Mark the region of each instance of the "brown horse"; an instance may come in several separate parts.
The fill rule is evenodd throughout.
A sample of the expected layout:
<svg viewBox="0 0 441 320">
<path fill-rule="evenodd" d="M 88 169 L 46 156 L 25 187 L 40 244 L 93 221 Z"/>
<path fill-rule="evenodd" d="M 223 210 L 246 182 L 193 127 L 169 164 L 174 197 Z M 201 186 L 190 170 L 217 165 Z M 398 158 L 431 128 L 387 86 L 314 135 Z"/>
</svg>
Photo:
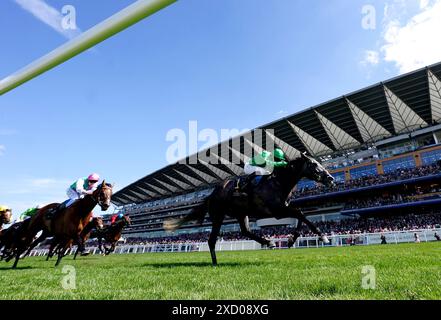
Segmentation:
<svg viewBox="0 0 441 320">
<path fill-rule="evenodd" d="M 108 184 L 104 181 L 91 195 L 87 195 L 76 201 L 70 206 L 57 213 L 52 217 L 47 214 L 53 212 L 54 207 L 57 208 L 60 204 L 52 204 L 43 208 L 33 217 L 27 230 L 15 253 L 15 261 L 13 267 L 15 269 L 21 255 L 27 248 L 29 252 L 39 243 L 50 236 L 56 237 L 61 249 L 59 251 L 56 266 L 59 264 L 65 252 L 69 248 L 71 239 L 78 244 L 78 249 L 81 253 L 84 249 L 84 242 L 80 235 L 81 232 L 92 216 L 92 211 L 98 203 L 104 212 L 109 208 L 112 194 L 112 185 Z M 34 237 L 42 230 L 41 236 L 34 241 Z"/>
<path fill-rule="evenodd" d="M 131 225 L 131 221 L 130 216 L 126 214 L 119 220 L 113 224 L 108 226 L 101 230 L 97 230 L 91 233 L 90 238 L 97 238 L 99 246 L 100 252 L 107 255 L 115 250 L 116 244 L 121 237 L 122 232 L 125 227 Z M 112 246 L 108 249 L 104 244 L 104 251 L 103 246 L 102 239 L 106 242 Z"/>
<path fill-rule="evenodd" d="M 95 217 L 90 220 L 90 222 L 85 221 L 81 222 L 86 225 L 85 226 L 80 233 L 80 237 L 82 238 L 84 244 L 88 239 L 93 229 L 100 230 L 103 228 L 103 219 L 100 217 Z M 60 245 L 58 239 L 54 237 L 51 242 L 51 243 L 48 255 L 46 261 L 47 261 L 56 253 L 63 249 Z M 80 251 L 80 250 L 76 250 L 74 257 L 74 261 Z M 74 240 L 71 240 L 69 244 L 69 248 L 71 248 L 74 243 Z"/>
<path fill-rule="evenodd" d="M 328 185 L 333 183 L 334 179 L 326 169 L 312 157 L 302 154 L 299 158 L 289 161 L 286 167 L 275 168 L 272 174 L 264 179 L 256 187 L 253 183 L 249 188 L 248 197 L 234 197 L 234 188 L 237 180 L 228 180 L 215 187 L 213 192 L 205 200 L 202 204 L 182 219 L 172 219 L 165 221 L 164 228 L 169 231 L 173 231 L 188 222 L 195 220 L 202 223 L 208 211 L 212 224 L 212 230 L 208 242 L 213 265 L 217 264 L 215 245 L 223 222 L 226 215 L 237 219 L 243 235 L 265 246 L 275 247 L 271 241 L 258 236 L 251 232 L 249 225 L 249 216 L 259 219 L 272 218 L 280 219 L 287 218 L 298 218 L 298 230 L 303 222 L 316 234 L 318 234 L 323 242 L 329 243 L 329 241 L 314 224 L 310 222 L 298 208 L 294 208 L 289 205 L 290 195 L 300 179 L 305 178 Z"/>
</svg>

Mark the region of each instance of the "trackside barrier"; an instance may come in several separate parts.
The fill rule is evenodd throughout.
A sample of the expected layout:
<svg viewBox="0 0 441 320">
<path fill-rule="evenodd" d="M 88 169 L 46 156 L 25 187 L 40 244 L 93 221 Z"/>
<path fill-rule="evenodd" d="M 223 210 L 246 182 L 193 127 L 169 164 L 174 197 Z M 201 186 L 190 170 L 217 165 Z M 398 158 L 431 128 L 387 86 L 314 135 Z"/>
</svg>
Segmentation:
<svg viewBox="0 0 441 320">
<path fill-rule="evenodd" d="M 357 245 L 371 245 L 382 244 L 381 235 L 385 235 L 387 244 L 410 243 L 415 241 L 415 233 L 418 235 L 421 242 L 427 242 L 436 241 L 434 234 L 437 232 L 441 237 L 441 228 L 433 229 L 421 229 L 405 231 L 401 231 L 377 233 L 369 233 L 353 235 L 338 235 L 328 236 L 330 243 L 326 244 L 321 243 L 317 236 L 313 237 L 301 237 L 296 241 L 295 248 L 306 248 L 335 247 Z M 114 254 L 136 254 L 166 252 L 204 252 L 209 251 L 208 243 L 204 242 L 202 243 L 156 244 L 136 245 L 120 245 L 115 248 Z M 243 241 L 219 241 L 216 245 L 216 251 L 222 251 L 260 250 L 263 247 L 255 241 L 245 240 Z M 272 240 L 275 244 L 277 249 L 288 249 L 288 238 L 273 238 Z M 46 248 L 37 248 L 31 251 L 30 256 L 43 256 L 47 255 L 49 250 Z M 91 252 L 91 254 L 100 254 L 98 247 L 87 247 Z M 68 254 L 74 254 L 76 249 L 72 249 Z"/>
</svg>

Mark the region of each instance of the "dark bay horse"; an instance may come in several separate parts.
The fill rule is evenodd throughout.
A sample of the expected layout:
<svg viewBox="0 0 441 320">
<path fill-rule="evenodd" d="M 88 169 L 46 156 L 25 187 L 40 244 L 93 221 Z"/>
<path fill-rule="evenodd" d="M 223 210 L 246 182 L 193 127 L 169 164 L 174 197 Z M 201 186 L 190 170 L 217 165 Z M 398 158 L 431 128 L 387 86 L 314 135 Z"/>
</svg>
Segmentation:
<svg viewBox="0 0 441 320">
<path fill-rule="evenodd" d="M 55 237 L 59 243 L 61 250 L 59 250 L 56 266 L 59 264 L 65 252 L 69 248 L 71 239 L 78 244 L 78 249 L 81 253 L 84 249 L 84 242 L 80 235 L 81 232 L 92 216 L 92 211 L 98 203 L 104 212 L 109 208 L 112 194 L 112 185 L 103 182 L 91 195 L 87 195 L 76 201 L 70 206 L 60 212 L 56 213 L 54 217 L 50 217 L 47 213 L 50 212 L 51 208 L 58 207 L 59 204 L 52 204 L 40 209 L 38 213 L 33 217 L 15 253 L 15 261 L 13 267 L 15 269 L 21 255 L 27 248 L 29 252 L 39 243 L 50 236 Z M 43 233 L 35 241 L 34 238 L 40 230 Z"/>
<path fill-rule="evenodd" d="M 215 187 L 213 191 L 200 206 L 196 208 L 188 215 L 180 219 L 172 219 L 165 221 L 164 228 L 169 231 L 174 231 L 186 223 L 196 220 L 201 224 L 208 212 L 212 222 L 212 230 L 208 242 L 213 265 L 217 264 L 215 245 L 224 219 L 227 215 L 238 220 L 243 235 L 261 244 L 273 247 L 274 243 L 251 232 L 249 225 L 249 216 L 259 219 L 272 218 L 280 219 L 287 218 L 294 218 L 298 219 L 297 231 L 301 228 L 301 224 L 304 223 L 327 244 L 329 241 L 314 224 L 310 222 L 300 210 L 292 207 L 287 204 L 293 189 L 303 177 L 327 185 L 333 184 L 334 179 L 328 171 L 318 162 L 304 153 L 299 158 L 288 161 L 288 165 L 283 168 L 275 168 L 272 174 L 264 179 L 258 186 L 252 186 L 248 198 L 242 199 L 233 196 L 236 179 L 228 180 Z"/>
<path fill-rule="evenodd" d="M 91 233 L 90 238 L 97 238 L 100 250 L 103 254 L 107 255 L 114 251 L 116 245 L 118 241 L 121 237 L 122 232 L 125 227 L 131 225 L 131 221 L 130 216 L 126 214 L 119 220 L 113 224 L 108 226 L 101 230 L 96 230 Z M 103 240 L 112 246 L 108 249 L 104 244 L 104 251 L 103 246 L 102 240 Z"/>
</svg>

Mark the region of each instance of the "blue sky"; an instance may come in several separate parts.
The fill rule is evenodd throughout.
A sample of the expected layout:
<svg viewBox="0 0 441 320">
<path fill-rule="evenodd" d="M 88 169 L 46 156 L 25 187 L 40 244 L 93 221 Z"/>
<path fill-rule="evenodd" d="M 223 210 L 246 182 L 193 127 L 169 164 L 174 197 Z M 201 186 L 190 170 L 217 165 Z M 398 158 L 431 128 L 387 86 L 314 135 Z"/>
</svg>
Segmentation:
<svg viewBox="0 0 441 320">
<path fill-rule="evenodd" d="M 16 214 L 37 203 L 59 202 L 65 200 L 65 190 L 74 179 L 96 171 L 120 188 L 166 165 L 166 151 L 170 144 L 165 139 L 167 132 L 174 128 L 187 130 L 189 121 L 197 120 L 199 129 L 252 128 L 325 101 L 422 66 L 441 61 L 441 49 L 426 32 L 440 25 L 440 0 L 392 0 L 388 1 L 306 0 L 180 0 L 175 4 L 37 78 L 0 97 L 0 202 L 12 206 Z M 0 79 L 5 77 L 68 40 L 70 36 L 32 13 L 31 4 L 40 3 L 59 12 L 66 3 L 75 6 L 78 34 L 125 7 L 134 1 L 80 0 L 5 0 L 0 2 Z M 362 28 L 363 15 L 362 10 L 367 4 L 376 10 L 376 29 Z"/>
</svg>

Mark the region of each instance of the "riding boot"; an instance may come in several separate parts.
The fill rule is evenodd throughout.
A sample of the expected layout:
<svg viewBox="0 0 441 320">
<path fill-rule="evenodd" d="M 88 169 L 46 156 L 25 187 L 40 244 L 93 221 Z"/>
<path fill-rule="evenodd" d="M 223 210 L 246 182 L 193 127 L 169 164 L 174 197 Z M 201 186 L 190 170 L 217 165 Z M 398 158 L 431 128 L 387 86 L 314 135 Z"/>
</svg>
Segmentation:
<svg viewBox="0 0 441 320">
<path fill-rule="evenodd" d="M 240 185 L 240 180 L 239 178 L 235 190 L 232 196 L 242 198 L 247 198 L 249 193 L 248 191 L 250 182 L 254 179 L 256 175 L 255 173 L 251 173 L 251 174 L 245 177 L 245 180 L 241 188 Z"/>
<path fill-rule="evenodd" d="M 66 202 L 60 203 L 57 207 L 50 209 L 46 212 L 46 216 L 49 220 L 53 220 L 58 214 L 66 208 Z"/>
</svg>

